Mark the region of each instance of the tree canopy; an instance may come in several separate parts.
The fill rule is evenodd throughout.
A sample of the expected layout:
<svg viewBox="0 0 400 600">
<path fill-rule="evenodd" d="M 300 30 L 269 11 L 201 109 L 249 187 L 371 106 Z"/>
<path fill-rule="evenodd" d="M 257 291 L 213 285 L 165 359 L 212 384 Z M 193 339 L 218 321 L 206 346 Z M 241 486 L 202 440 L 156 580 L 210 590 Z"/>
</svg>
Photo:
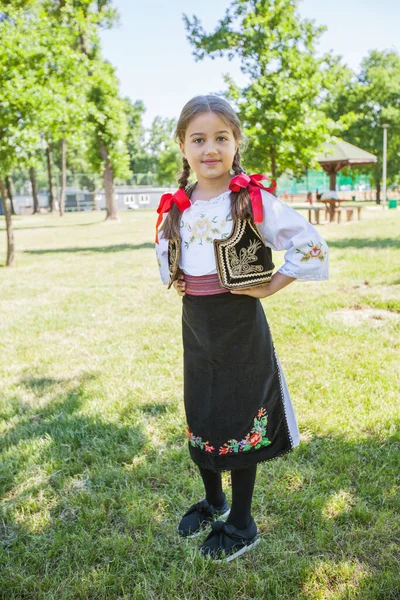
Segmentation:
<svg viewBox="0 0 400 600">
<path fill-rule="evenodd" d="M 348 73 L 347 77 L 338 84 L 326 103 L 325 110 L 330 117 L 335 120 L 337 131 L 344 140 L 359 146 L 377 156 L 379 161 L 372 168 L 375 184 L 379 193 L 382 170 L 382 154 L 383 124 L 389 124 L 389 136 L 387 169 L 389 183 L 400 183 L 400 54 L 393 50 L 372 50 L 362 62 L 359 74 Z"/>
<path fill-rule="evenodd" d="M 316 26 L 313 21 L 301 18 L 297 11 L 297 0 L 254 0 L 250 2 L 242 0 L 234 0 L 226 11 L 225 17 L 219 22 L 213 33 L 207 35 L 196 15 L 191 19 L 184 14 L 184 21 L 195 59 L 202 60 L 207 56 L 212 57 L 227 55 L 229 59 L 239 56 L 242 72 L 249 76 L 249 84 L 241 89 L 228 74 L 224 76 L 229 88 L 225 96 L 234 103 L 250 142 L 245 161 L 250 168 L 263 171 L 269 170 L 274 177 L 288 170 L 297 176 L 304 172 L 305 167 L 310 166 L 322 142 L 328 138 L 331 124 L 321 109 L 321 101 L 333 82 L 333 71 L 337 70 L 337 64 L 328 55 L 317 59 L 315 45 L 325 28 Z"/>
</svg>

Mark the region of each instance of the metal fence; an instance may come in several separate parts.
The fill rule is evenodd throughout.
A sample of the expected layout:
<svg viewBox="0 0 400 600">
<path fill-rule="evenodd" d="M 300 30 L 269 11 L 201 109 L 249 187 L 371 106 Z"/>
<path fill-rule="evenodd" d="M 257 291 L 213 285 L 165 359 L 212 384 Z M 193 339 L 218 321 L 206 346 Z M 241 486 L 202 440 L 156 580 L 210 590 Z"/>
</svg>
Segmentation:
<svg viewBox="0 0 400 600">
<path fill-rule="evenodd" d="M 306 174 L 301 179 L 297 179 L 288 175 L 284 175 L 278 178 L 277 183 L 277 187 L 279 194 L 287 193 L 291 195 L 305 194 L 309 191 L 314 192 L 318 190 L 321 192 L 329 189 L 329 177 L 324 171 L 308 170 Z M 369 174 L 364 174 L 344 175 L 339 172 L 337 175 L 337 191 L 371 191 Z"/>
<path fill-rule="evenodd" d="M 152 173 L 137 173 L 127 182 L 116 179 L 115 188 L 118 209 L 133 209 L 154 208 L 158 204 L 159 194 L 169 190 L 155 184 L 156 175 Z M 67 176 L 66 205 L 66 211 L 101 210 L 105 208 L 104 192 L 102 188 L 103 181 L 100 176 L 88 173 L 78 173 Z M 290 201 L 299 201 L 308 192 L 322 191 L 329 189 L 329 177 L 324 171 L 308 170 L 304 177 L 298 179 L 286 174 L 277 179 L 277 192 L 280 197 Z M 373 199 L 369 174 L 361 174 L 343 175 L 340 171 L 337 175 L 337 190 L 346 196 L 346 192 L 351 192 L 350 197 L 362 200 Z M 30 180 L 28 174 L 20 171 L 13 180 L 14 206 L 17 214 L 31 213 L 33 205 Z M 37 170 L 36 175 L 39 198 L 39 204 L 42 210 L 46 210 L 49 205 L 49 197 L 47 173 Z M 58 204 L 61 183 L 59 173 L 55 173 L 53 180 Z M 171 186 L 171 190 L 176 189 L 176 184 Z M 0 214 L 2 214 L 2 208 L 0 203 Z"/>
</svg>

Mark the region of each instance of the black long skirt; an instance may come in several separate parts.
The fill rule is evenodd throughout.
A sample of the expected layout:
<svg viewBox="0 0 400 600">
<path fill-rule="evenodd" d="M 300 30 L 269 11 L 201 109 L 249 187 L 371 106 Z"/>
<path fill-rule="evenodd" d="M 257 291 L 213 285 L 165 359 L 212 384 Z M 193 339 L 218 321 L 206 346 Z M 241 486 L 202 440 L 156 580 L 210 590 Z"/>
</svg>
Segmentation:
<svg viewBox="0 0 400 600">
<path fill-rule="evenodd" d="M 195 296 L 187 294 L 183 297 L 182 328 L 184 355 L 184 401 L 187 423 L 188 446 L 191 458 L 198 465 L 216 472 L 245 467 L 275 458 L 292 450 L 299 442 L 299 433 L 295 415 L 281 366 L 274 347 L 269 327 L 260 300 L 246 295 L 224 293 L 210 296 Z"/>
</svg>

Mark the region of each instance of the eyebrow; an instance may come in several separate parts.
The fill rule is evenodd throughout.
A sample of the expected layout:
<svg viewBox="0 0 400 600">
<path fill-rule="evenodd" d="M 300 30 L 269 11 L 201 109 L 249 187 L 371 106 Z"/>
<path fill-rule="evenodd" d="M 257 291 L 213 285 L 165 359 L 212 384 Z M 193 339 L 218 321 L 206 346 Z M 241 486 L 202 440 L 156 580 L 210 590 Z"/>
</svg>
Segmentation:
<svg viewBox="0 0 400 600">
<path fill-rule="evenodd" d="M 229 131 L 225 130 L 221 130 L 214 133 L 225 133 L 229 134 Z M 205 135 L 205 134 L 201 132 L 199 133 L 194 133 L 189 136 L 191 137 L 195 135 Z"/>
</svg>

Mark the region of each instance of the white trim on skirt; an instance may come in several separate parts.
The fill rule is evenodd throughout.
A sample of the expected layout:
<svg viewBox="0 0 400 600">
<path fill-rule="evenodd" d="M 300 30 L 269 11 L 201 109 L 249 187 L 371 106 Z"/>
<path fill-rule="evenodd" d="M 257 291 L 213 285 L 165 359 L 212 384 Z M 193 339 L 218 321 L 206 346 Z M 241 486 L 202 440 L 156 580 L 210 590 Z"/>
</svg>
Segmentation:
<svg viewBox="0 0 400 600">
<path fill-rule="evenodd" d="M 275 350 L 275 357 L 278 365 L 280 376 L 283 394 L 284 407 L 284 411 L 286 416 L 287 424 L 290 436 L 292 443 L 292 449 L 300 444 L 300 434 L 295 414 L 294 409 L 281 365 L 278 356 Z"/>
</svg>

